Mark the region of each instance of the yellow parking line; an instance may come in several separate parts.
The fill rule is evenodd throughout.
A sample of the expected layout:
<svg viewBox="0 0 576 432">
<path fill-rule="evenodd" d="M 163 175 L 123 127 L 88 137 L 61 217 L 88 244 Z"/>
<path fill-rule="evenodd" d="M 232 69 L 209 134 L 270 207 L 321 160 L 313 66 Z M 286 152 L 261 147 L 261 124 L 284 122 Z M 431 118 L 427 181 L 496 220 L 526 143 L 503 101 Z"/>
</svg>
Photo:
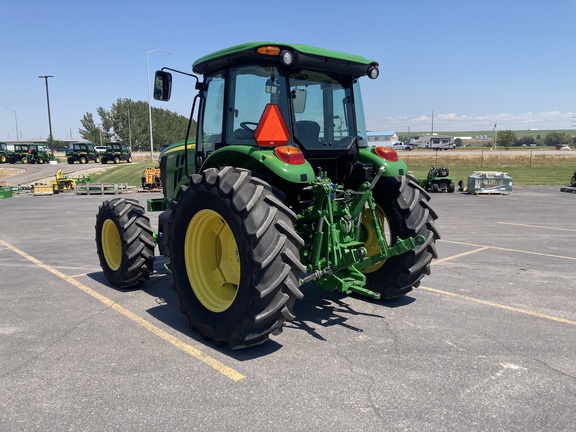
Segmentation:
<svg viewBox="0 0 576 432">
<path fill-rule="evenodd" d="M 562 231 L 567 231 L 576 232 L 576 229 L 566 228 L 557 227 L 545 226 L 538 225 L 524 224 L 509 222 L 496 222 L 499 224 L 510 225 L 524 227 L 536 228 L 547 229 Z"/>
<path fill-rule="evenodd" d="M 144 328 L 158 336 L 165 341 L 182 350 L 193 357 L 203 362 L 227 377 L 235 381 L 243 380 L 245 376 L 199 350 L 173 336 L 130 311 L 119 305 L 112 300 L 98 293 L 80 282 L 33 257 L 4 241 L 0 239 L 0 245 L 4 246 L 43 269 L 62 279 L 93 297 L 112 309 L 118 312 Z"/>
<path fill-rule="evenodd" d="M 513 307 L 493 302 L 459 294 L 424 286 L 420 286 L 419 289 L 462 299 L 489 306 L 506 310 L 531 316 L 540 318 L 571 325 L 576 325 L 576 321 L 544 314 L 536 312 Z"/>
<path fill-rule="evenodd" d="M 462 245 L 475 247 L 480 248 L 488 248 L 493 250 L 497 250 L 511 252 L 522 253 L 531 255 L 551 257 L 554 258 L 564 259 L 576 261 L 576 257 L 572 257 L 560 255 L 551 254 L 522 250 L 509 248 L 505 248 L 493 246 L 488 246 L 482 245 L 463 242 L 452 241 L 446 240 L 439 240 L 443 242 Z"/>
<path fill-rule="evenodd" d="M 455 255 L 450 256 L 445 258 L 436 260 L 432 262 L 431 261 L 431 265 L 436 265 L 442 263 L 465 256 L 479 252 L 490 249 L 489 247 L 485 246 L 484 247 L 480 247 L 474 250 Z"/>
</svg>

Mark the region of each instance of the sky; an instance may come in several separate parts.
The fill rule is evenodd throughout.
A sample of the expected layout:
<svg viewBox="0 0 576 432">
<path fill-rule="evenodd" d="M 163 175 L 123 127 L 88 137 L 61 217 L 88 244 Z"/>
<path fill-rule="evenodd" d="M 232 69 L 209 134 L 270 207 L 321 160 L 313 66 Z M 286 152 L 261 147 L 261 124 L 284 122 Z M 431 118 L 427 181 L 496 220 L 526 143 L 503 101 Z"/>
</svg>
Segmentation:
<svg viewBox="0 0 576 432">
<path fill-rule="evenodd" d="M 167 67 L 189 72 L 195 59 L 217 50 L 249 41 L 273 41 L 305 44 L 364 56 L 381 64 L 379 79 L 361 81 L 368 130 L 405 132 L 430 130 L 441 131 L 505 130 L 550 129 L 576 129 L 576 0 L 480 0 L 366 0 L 361 2 L 313 0 L 292 0 L 287 2 L 223 0 L 219 2 L 126 0 L 69 1 L 40 2 L 36 0 L 3 1 L 0 16 L 2 35 L 0 39 L 0 140 L 22 139 L 48 138 L 49 132 L 45 79 L 37 77 L 48 74 L 49 98 L 54 139 L 79 139 L 80 119 L 90 112 L 98 124 L 97 107 L 108 110 L 120 98 L 148 101 L 147 86 L 156 69 Z M 167 103 L 152 101 L 152 106 L 171 110 L 188 117 L 195 90 L 193 79 L 175 75 L 171 101 Z"/>
</svg>

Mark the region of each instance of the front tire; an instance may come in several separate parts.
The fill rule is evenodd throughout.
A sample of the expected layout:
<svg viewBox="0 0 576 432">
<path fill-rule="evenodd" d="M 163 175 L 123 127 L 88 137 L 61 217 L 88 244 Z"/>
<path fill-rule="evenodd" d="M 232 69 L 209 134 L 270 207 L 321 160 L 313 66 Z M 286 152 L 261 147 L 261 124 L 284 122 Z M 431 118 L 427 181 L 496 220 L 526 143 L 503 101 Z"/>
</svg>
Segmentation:
<svg viewBox="0 0 576 432">
<path fill-rule="evenodd" d="M 96 217 L 96 240 L 98 257 L 105 276 L 112 285 L 123 288 L 139 285 L 148 279 L 153 271 L 154 253 L 155 245 L 149 219 L 144 213 L 144 207 L 132 199 L 117 198 L 110 201 L 103 202 Z"/>
<path fill-rule="evenodd" d="M 397 178 L 393 177 L 380 179 L 373 192 L 377 205 L 377 216 L 380 221 L 386 235 L 387 244 L 393 245 L 398 237 L 403 239 L 423 234 L 426 240 L 423 244 L 408 252 L 390 258 L 363 271 L 366 275 L 366 288 L 380 294 L 383 299 L 388 299 L 402 296 L 420 285 L 420 280 L 426 275 L 430 274 L 430 261 L 438 256 L 435 243 L 440 236 L 434 222 L 437 218 L 437 214 L 429 204 L 430 197 L 418 184 L 416 179 L 409 175 Z M 368 235 L 366 246 L 369 256 L 375 254 L 378 250 L 372 225 L 370 212 L 366 212 L 362 224 Z"/>
<path fill-rule="evenodd" d="M 286 319 L 293 319 L 292 310 L 295 300 L 303 297 L 298 287 L 298 277 L 306 271 L 299 259 L 299 248 L 303 246 L 303 241 L 294 230 L 293 225 L 296 215 L 277 199 L 267 183 L 251 176 L 249 171 L 225 166 L 222 170 L 208 169 L 201 175 L 192 175 L 190 186 L 181 188 L 181 198 L 174 210 L 170 250 L 175 287 L 181 301 L 181 309 L 188 317 L 191 327 L 218 344 L 238 348 L 259 344 L 268 340 L 270 334 L 279 334 Z"/>
</svg>

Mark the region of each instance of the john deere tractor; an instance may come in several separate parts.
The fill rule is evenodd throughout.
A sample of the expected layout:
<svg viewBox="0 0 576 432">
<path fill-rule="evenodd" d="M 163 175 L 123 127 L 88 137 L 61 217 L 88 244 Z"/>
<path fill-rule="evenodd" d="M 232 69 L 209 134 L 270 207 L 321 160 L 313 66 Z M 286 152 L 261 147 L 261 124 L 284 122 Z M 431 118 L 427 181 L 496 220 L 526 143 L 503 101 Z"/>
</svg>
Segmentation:
<svg viewBox="0 0 576 432">
<path fill-rule="evenodd" d="M 430 261 L 437 256 L 435 241 L 440 237 L 433 221 L 438 217 L 430 205 L 429 196 L 407 172 L 407 167 L 392 148 L 368 146 L 359 82 L 360 77 L 378 78 L 378 63 L 359 56 L 301 45 L 263 42 L 238 45 L 200 58 L 193 65 L 194 75 L 166 68 L 156 72 L 153 97 L 158 100 L 169 101 L 172 85 L 172 72 L 194 77 L 196 93 L 186 139 L 163 150 L 159 156 L 163 197 L 148 200 L 148 211 L 159 211 L 157 233 L 152 230 L 143 206 L 133 199 L 118 198 L 103 203 L 96 217 L 96 242 L 100 263 L 107 279 L 117 287 L 133 287 L 146 281 L 153 271 L 155 245 L 168 260 L 182 308 L 193 328 L 218 344 L 237 348 L 259 344 L 281 331 L 285 321 L 293 318 L 293 303 L 304 296 L 300 286 L 309 283 L 331 291 L 377 299 L 389 299 L 409 293 L 430 271 Z"/>
</svg>

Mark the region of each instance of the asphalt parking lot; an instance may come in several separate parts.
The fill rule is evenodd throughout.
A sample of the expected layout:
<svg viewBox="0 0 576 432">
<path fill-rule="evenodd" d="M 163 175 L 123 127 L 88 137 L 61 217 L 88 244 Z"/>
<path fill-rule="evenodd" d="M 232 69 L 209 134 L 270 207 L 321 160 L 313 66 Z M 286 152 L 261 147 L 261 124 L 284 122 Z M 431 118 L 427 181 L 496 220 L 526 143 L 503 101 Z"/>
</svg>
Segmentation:
<svg viewBox="0 0 576 432">
<path fill-rule="evenodd" d="M 265 345 L 241 351 L 220 350 L 189 329 L 161 258 L 155 264 L 156 272 L 143 290 L 120 291 L 107 284 L 99 268 L 94 238 L 95 215 L 100 202 L 111 197 L 67 195 L 0 199 L 0 429 L 19 431 L 52 430 L 113 431 L 207 430 L 360 431 L 576 431 L 576 194 L 560 192 L 558 187 L 515 187 L 511 195 L 473 196 L 457 192 L 433 194 L 432 203 L 439 214 L 439 257 L 420 287 L 401 300 L 378 302 L 326 292 L 312 286 L 304 287 L 305 299 L 296 305 L 296 320 L 286 325 L 284 332 Z M 150 195 L 130 195 L 144 202 Z"/>
</svg>

